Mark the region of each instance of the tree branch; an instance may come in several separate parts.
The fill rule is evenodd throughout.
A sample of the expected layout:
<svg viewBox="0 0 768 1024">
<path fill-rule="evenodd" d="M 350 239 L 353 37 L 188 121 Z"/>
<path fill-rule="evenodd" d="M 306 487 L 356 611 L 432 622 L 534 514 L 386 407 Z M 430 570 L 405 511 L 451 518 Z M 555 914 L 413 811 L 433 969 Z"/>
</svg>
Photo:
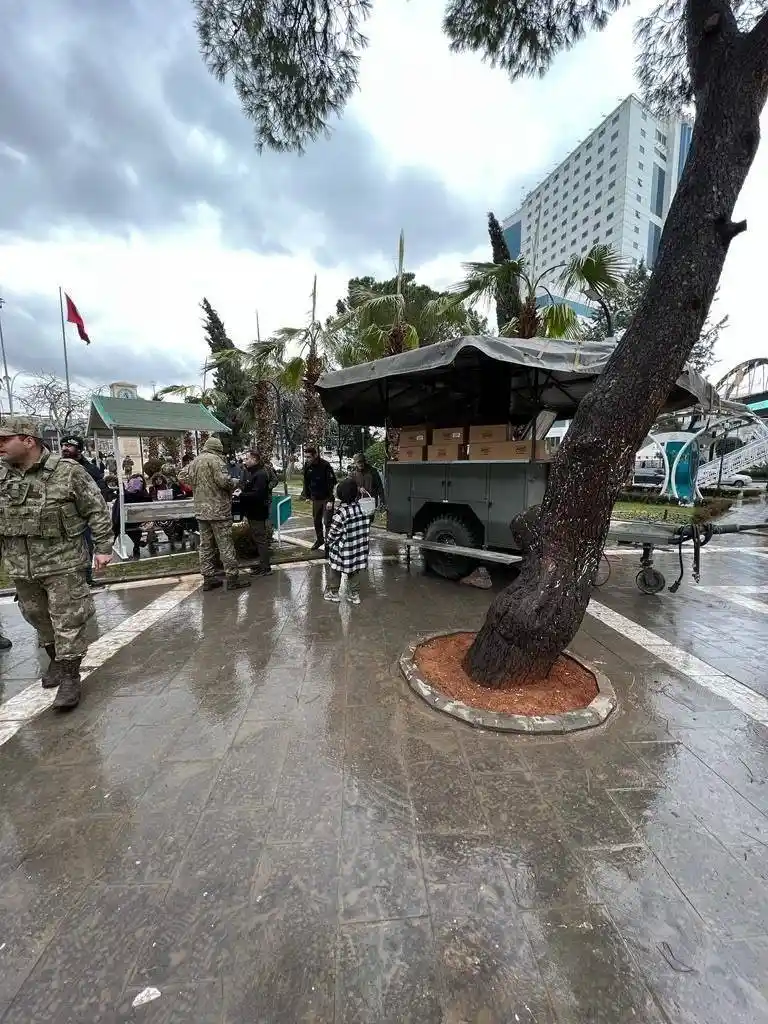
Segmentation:
<svg viewBox="0 0 768 1024">
<path fill-rule="evenodd" d="M 743 220 L 738 222 L 734 222 L 724 217 L 719 217 L 715 222 L 717 232 L 721 240 L 726 247 L 729 245 L 733 238 L 747 229 L 747 221 Z"/>
</svg>

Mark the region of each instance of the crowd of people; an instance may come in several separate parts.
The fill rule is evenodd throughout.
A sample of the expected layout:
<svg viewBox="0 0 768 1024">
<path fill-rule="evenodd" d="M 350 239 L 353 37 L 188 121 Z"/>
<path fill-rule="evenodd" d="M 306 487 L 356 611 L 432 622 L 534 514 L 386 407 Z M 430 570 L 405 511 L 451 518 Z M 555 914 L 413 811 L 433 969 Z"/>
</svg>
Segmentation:
<svg viewBox="0 0 768 1024">
<path fill-rule="evenodd" d="M 87 649 L 85 629 L 95 609 L 90 589 L 99 584 L 92 575 L 111 561 L 113 541 L 121 533 L 119 483 L 114 455 L 98 453 L 92 461 L 86 457 L 84 439 L 74 436 L 62 438 L 60 455 L 47 450 L 39 425 L 32 419 L 7 415 L 0 425 L 0 550 L 3 566 L 14 584 L 21 614 L 37 633 L 39 644 L 47 652 L 50 662 L 40 681 L 44 688 L 57 688 L 53 707 L 67 711 L 77 706 L 81 697 L 79 665 Z M 210 436 L 197 457 L 185 456 L 180 467 L 169 461 L 149 476 L 135 471 L 131 457 L 123 459 L 123 499 L 125 504 L 192 498 L 194 517 L 160 521 L 173 547 L 173 539 L 194 528 L 199 534 L 199 558 L 204 590 L 249 588 L 252 581 L 241 574 L 233 539 L 233 499 L 237 499 L 241 516 L 247 520 L 258 552 L 258 566 L 250 571 L 253 577 L 271 574 L 269 524 L 276 473 L 258 450 L 250 450 L 241 462 L 226 459 L 220 439 Z M 312 445 L 307 447 L 303 494 L 312 504 L 317 549 L 323 546 L 329 564 L 325 600 L 340 602 L 342 578 L 347 577 L 346 599 L 359 605 L 358 575 L 367 565 L 373 508 L 384 500 L 380 475 L 361 455 L 356 457 L 350 475 L 339 483 L 331 466 Z M 143 530 L 141 524 L 127 523 L 126 530 L 138 558 Z M 0 634 L 0 650 L 11 648 L 11 642 Z M 361 497 L 372 503 L 363 507 Z"/>
</svg>

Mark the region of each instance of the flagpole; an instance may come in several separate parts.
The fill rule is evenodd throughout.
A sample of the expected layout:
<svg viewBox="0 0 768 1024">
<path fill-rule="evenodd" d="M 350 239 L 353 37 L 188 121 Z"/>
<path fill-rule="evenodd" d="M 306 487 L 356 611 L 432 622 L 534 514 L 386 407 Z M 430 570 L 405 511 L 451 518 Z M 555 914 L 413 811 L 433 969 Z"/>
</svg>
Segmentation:
<svg viewBox="0 0 768 1024">
<path fill-rule="evenodd" d="M 65 324 L 62 289 L 59 285 L 59 293 L 61 324 L 64 357 L 64 361 L 68 408 L 67 411 L 67 419 L 68 419 L 72 409 L 71 400 L 70 379 L 69 374 Z"/>
</svg>

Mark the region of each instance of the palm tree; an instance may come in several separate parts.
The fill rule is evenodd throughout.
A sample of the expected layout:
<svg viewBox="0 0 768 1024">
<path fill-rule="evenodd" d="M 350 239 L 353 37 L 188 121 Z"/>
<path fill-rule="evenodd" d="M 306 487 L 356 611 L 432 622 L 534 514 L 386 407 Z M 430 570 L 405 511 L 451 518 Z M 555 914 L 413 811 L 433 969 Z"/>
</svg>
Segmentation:
<svg viewBox="0 0 768 1024">
<path fill-rule="evenodd" d="M 332 321 L 331 354 L 336 365 L 351 366 L 400 353 L 451 335 L 476 333 L 473 315 L 461 301 L 452 296 L 444 296 L 424 302 L 418 301 L 417 288 L 410 288 L 414 276 L 404 272 L 404 231 L 399 235 L 397 270 L 392 291 L 383 292 L 359 286 L 352 289 L 347 307 Z"/>
<path fill-rule="evenodd" d="M 208 409 L 213 409 L 221 398 L 221 393 L 214 388 L 201 387 L 197 385 L 171 385 L 163 388 L 155 394 L 154 398 L 161 400 L 169 395 L 180 397 L 186 402 L 194 404 L 201 404 Z M 191 432 L 185 432 L 184 439 L 184 454 L 193 454 L 194 448 L 194 439 Z M 204 444 L 209 436 L 208 431 L 201 431 L 198 436 L 199 442 Z"/>
<path fill-rule="evenodd" d="M 310 319 L 306 326 L 297 328 L 285 327 L 276 331 L 268 341 L 264 343 L 264 347 L 270 346 L 273 359 L 277 359 L 281 369 L 280 373 L 286 386 L 290 389 L 300 383 L 304 401 L 304 441 L 320 445 L 323 439 L 326 416 L 316 388 L 316 383 L 327 365 L 327 356 L 336 349 L 334 339 L 338 329 L 333 321 L 329 321 L 324 325 L 317 317 L 317 275 L 314 275 L 311 297 Z M 298 354 L 286 359 L 288 346 L 298 346 Z"/>
<path fill-rule="evenodd" d="M 525 258 L 510 259 L 499 263 L 465 263 L 466 278 L 455 287 L 455 292 L 460 299 L 472 302 L 482 299 L 493 300 L 506 293 L 514 283 L 521 287 L 519 314 L 501 327 L 500 336 L 526 338 L 540 337 L 578 340 L 584 332 L 573 308 L 565 302 L 557 302 L 543 281 L 552 280 L 555 272 L 560 271 L 559 280 L 565 297 L 570 292 L 580 291 L 595 299 L 603 299 L 618 288 L 626 268 L 624 259 L 608 245 L 595 245 L 585 256 L 574 257 L 566 263 L 550 267 L 535 276 L 530 273 Z"/>
</svg>

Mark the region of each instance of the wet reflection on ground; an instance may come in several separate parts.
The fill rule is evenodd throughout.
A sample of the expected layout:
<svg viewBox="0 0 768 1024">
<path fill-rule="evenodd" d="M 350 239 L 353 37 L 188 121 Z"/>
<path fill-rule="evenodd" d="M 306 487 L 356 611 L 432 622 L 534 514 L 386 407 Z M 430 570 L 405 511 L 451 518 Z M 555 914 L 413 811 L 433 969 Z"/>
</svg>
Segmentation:
<svg viewBox="0 0 768 1024">
<path fill-rule="evenodd" d="M 478 625 L 490 596 L 385 560 L 397 548 L 382 540 L 358 608 L 322 602 L 322 565 L 280 571 L 240 594 L 193 594 L 89 677 L 82 708 L 64 719 L 43 712 L 0 748 L 0 1017 L 4 1023 L 43 1021 L 343 1022 L 688 1022 L 720 1024 L 768 1020 L 765 973 L 768 956 L 768 792 L 764 783 L 768 730 L 725 698 L 588 616 L 573 648 L 609 673 L 622 705 L 604 729 L 568 739 L 515 737 L 484 733 L 433 712 L 407 689 L 396 668 L 397 657 L 414 633 Z M 768 695 L 768 547 L 741 540 L 704 555 L 702 586 L 687 582 L 676 596 L 643 597 L 634 589 L 635 556 L 619 556 L 598 601 L 736 681 Z M 5 701 L 36 676 L 37 652 L 13 605 L 1 609 L 16 646 L 2 661 Z M 156 586 L 98 594 L 99 631 L 110 630 L 164 591 Z M 154 1002 L 133 1009 L 135 995 L 151 985 L 162 993 Z M 676 565 L 671 553 L 659 563 L 670 580 Z M 747 593 L 756 606 L 739 605 L 731 595 Z"/>
</svg>

